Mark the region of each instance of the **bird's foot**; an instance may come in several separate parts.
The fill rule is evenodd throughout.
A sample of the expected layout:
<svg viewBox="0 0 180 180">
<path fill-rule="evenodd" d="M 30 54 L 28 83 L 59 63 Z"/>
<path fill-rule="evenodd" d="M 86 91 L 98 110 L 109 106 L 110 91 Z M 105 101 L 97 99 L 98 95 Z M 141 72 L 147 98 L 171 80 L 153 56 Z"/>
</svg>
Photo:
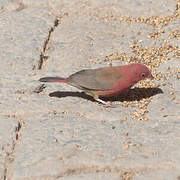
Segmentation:
<svg viewBox="0 0 180 180">
<path fill-rule="evenodd" d="M 113 106 L 111 102 L 106 102 L 101 99 L 97 98 L 95 100 L 100 103 L 104 105 L 104 107 L 111 108 L 115 108 L 116 106 L 114 104 Z"/>
</svg>

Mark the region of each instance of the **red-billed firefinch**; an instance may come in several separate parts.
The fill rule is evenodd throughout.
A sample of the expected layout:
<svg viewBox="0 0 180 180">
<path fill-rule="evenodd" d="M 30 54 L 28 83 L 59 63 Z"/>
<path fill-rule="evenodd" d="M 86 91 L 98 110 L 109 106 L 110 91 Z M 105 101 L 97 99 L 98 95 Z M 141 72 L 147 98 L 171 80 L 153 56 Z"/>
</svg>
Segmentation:
<svg viewBox="0 0 180 180">
<path fill-rule="evenodd" d="M 82 90 L 87 94 L 93 96 L 95 100 L 104 104 L 108 104 L 99 98 L 100 97 L 114 96 L 119 94 L 129 88 L 136 84 L 137 82 L 146 78 L 153 78 L 153 77 L 149 69 L 144 65 L 135 63 L 136 64 L 132 64 L 121 66 L 113 66 L 95 69 L 87 69 L 79 71 L 71 75 L 67 78 L 57 77 L 46 77 L 39 79 L 39 81 L 44 82 L 60 82 L 67 83 L 72 86 L 73 86 Z"/>
</svg>

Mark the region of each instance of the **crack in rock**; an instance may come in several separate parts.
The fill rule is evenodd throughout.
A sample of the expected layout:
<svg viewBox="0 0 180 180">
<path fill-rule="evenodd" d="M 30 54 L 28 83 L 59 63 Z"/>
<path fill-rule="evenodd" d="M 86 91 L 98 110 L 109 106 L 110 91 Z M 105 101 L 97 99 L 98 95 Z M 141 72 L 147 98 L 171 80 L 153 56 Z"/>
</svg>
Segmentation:
<svg viewBox="0 0 180 180">
<path fill-rule="evenodd" d="M 10 178 L 8 178 L 9 168 L 14 160 L 14 152 L 16 148 L 17 143 L 20 139 L 21 135 L 22 131 L 21 133 L 22 127 L 22 122 L 20 121 L 18 121 L 18 123 L 16 127 L 15 128 L 15 139 L 13 139 L 12 148 L 11 152 L 6 152 L 5 162 L 4 167 L 4 175 L 3 180 L 6 180 Z"/>
<path fill-rule="evenodd" d="M 37 68 L 38 70 L 42 69 L 42 68 L 44 61 L 48 59 L 48 55 L 47 57 L 46 52 L 48 48 L 47 49 L 50 39 L 51 35 L 54 31 L 57 26 L 59 25 L 60 19 L 56 18 L 54 22 L 53 28 L 52 26 L 51 29 L 49 31 L 47 38 L 44 43 L 42 53 L 41 51 L 39 62 Z"/>
<path fill-rule="evenodd" d="M 51 37 L 51 35 L 58 26 L 60 23 L 60 22 L 62 19 L 63 18 L 66 16 L 68 16 L 68 13 L 64 13 L 61 17 L 58 17 L 55 19 L 53 27 L 50 28 L 48 35 L 44 43 L 42 52 L 40 53 L 40 57 L 37 67 L 38 70 L 41 70 L 44 62 L 48 59 L 48 55 L 47 57 L 46 53 L 48 49 L 48 45 Z M 34 66 L 33 69 L 35 69 Z"/>
</svg>

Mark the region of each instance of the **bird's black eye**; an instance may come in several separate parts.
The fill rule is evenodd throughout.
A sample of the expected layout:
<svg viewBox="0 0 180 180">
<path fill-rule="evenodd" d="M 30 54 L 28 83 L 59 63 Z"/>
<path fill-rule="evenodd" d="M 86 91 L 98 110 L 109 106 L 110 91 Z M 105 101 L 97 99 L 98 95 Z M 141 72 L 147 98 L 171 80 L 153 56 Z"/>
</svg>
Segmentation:
<svg viewBox="0 0 180 180">
<path fill-rule="evenodd" d="M 141 73 L 140 76 L 143 78 L 145 78 L 145 73 Z"/>
</svg>

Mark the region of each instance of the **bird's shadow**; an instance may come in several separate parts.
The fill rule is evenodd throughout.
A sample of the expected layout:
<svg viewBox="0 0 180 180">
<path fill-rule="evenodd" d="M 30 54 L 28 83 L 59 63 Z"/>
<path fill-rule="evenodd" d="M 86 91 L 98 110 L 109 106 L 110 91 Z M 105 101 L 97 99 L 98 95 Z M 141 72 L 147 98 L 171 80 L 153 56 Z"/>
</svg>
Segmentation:
<svg viewBox="0 0 180 180">
<path fill-rule="evenodd" d="M 164 92 L 159 88 L 132 88 L 134 89 L 129 89 L 117 96 L 113 97 L 104 97 L 100 98 L 103 99 L 105 101 L 113 101 L 111 102 L 118 101 L 122 102 L 125 101 L 140 101 L 142 99 L 151 97 L 157 95 L 155 94 L 160 94 Z M 63 91 L 64 92 L 58 91 L 56 91 L 49 94 L 50 97 L 56 97 L 61 98 L 69 96 L 74 97 L 79 97 L 85 99 L 87 99 L 93 102 L 95 101 L 94 98 L 88 95 L 83 92 L 79 92 Z"/>
</svg>

